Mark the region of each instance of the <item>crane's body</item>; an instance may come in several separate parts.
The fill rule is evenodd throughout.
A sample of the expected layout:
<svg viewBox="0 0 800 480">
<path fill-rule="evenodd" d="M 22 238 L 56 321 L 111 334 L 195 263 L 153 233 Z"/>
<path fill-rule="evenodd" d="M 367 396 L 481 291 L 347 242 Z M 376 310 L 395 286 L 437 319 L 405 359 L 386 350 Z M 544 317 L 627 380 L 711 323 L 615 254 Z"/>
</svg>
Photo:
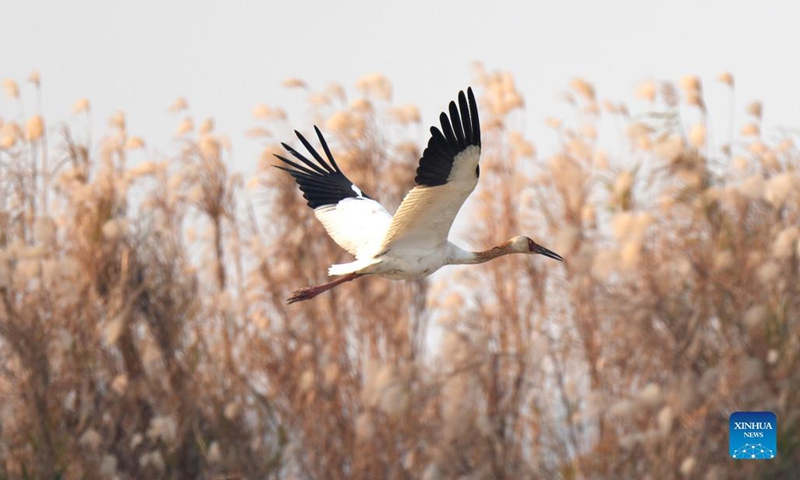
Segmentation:
<svg viewBox="0 0 800 480">
<path fill-rule="evenodd" d="M 415 180 L 416 185 L 406 196 L 395 214 L 389 214 L 382 205 L 365 194 L 340 171 L 319 128 L 315 130 L 326 155 L 327 162 L 298 131 L 297 136 L 317 162 L 313 162 L 286 144 L 282 144 L 300 163 L 278 155 L 275 156 L 290 167 L 277 166 L 294 177 L 315 215 L 335 242 L 356 257 L 354 262 L 330 266 L 328 274 L 341 277 L 326 284 L 299 290 L 289 299 L 289 303 L 309 299 L 344 282 L 366 275 L 375 275 L 395 280 L 410 280 L 424 278 L 446 265 L 482 263 L 503 255 L 514 253 L 536 253 L 560 260 L 560 256 L 525 237 L 519 236 L 489 250 L 478 252 L 465 251 L 448 240 L 449 232 L 457 214 L 466 199 L 476 187 L 480 173 L 479 163 L 481 147 L 480 128 L 477 106 L 472 90 L 468 89 L 466 96 L 460 91 L 458 107 L 454 101 L 449 105 L 450 119 L 444 111 L 440 116 L 441 129 L 431 127 L 431 137 L 420 161 Z"/>
<path fill-rule="evenodd" d="M 357 273 L 363 275 L 375 275 L 394 280 L 415 280 L 427 277 L 446 265 L 469 263 L 469 253 L 449 241 L 437 248 L 432 250 L 405 249 L 386 252 L 365 260 L 360 260 L 347 264 L 330 266 L 329 273 L 333 275 L 341 275 L 349 273 Z"/>
</svg>

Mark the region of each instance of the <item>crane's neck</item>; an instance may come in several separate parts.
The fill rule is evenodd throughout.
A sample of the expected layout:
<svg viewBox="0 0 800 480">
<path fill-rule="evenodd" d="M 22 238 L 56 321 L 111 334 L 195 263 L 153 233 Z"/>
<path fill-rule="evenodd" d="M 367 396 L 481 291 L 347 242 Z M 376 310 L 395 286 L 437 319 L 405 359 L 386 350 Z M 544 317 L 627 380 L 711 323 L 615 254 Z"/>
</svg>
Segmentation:
<svg viewBox="0 0 800 480">
<path fill-rule="evenodd" d="M 465 250 L 451 243 L 451 249 L 450 264 L 477 264 L 484 263 L 502 256 L 514 253 L 523 253 L 516 250 L 512 242 L 509 241 L 488 250 L 475 252 Z"/>
</svg>

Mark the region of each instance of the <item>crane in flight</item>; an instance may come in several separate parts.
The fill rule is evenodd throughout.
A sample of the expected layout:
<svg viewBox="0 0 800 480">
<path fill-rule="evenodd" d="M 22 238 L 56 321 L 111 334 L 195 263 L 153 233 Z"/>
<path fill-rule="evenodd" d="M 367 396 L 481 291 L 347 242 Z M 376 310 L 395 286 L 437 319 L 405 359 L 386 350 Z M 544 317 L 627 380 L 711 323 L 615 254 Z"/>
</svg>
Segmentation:
<svg viewBox="0 0 800 480">
<path fill-rule="evenodd" d="M 410 190 L 393 216 L 378 202 L 370 197 L 348 179 L 339 168 L 320 130 L 314 127 L 327 160 L 323 158 L 302 134 L 296 131 L 297 137 L 315 161 L 309 159 L 286 143 L 281 144 L 295 158 L 291 160 L 279 155 L 274 155 L 286 165 L 276 165 L 294 178 L 315 215 L 335 242 L 356 257 L 354 262 L 329 266 L 328 275 L 340 277 L 330 282 L 297 290 L 286 300 L 289 304 L 310 299 L 341 284 L 363 276 L 374 275 L 396 280 L 419 279 L 430 275 L 445 265 L 480 264 L 508 254 L 539 254 L 561 261 L 562 257 L 525 236 L 517 236 L 489 250 L 474 252 L 462 249 L 448 240 L 449 231 L 460 208 L 477 184 L 480 173 L 481 136 L 477 105 L 472 89 L 468 87 L 466 95 L 459 91 L 458 102 L 450 101 L 449 116 L 443 111 L 440 116 L 441 130 L 434 126 L 416 172 L 415 187 Z"/>
</svg>

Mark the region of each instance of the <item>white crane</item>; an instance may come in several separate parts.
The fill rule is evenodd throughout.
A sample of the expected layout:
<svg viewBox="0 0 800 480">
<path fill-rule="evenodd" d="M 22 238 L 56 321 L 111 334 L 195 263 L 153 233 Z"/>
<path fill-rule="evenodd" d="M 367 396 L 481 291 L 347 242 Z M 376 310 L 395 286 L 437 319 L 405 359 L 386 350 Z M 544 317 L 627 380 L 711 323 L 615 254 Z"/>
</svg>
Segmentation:
<svg viewBox="0 0 800 480">
<path fill-rule="evenodd" d="M 450 119 L 444 111 L 440 116 L 441 129 L 430 127 L 431 136 L 420 160 L 415 181 L 416 185 L 405 197 L 394 216 L 350 181 L 339 169 L 324 138 L 318 128 L 314 127 L 327 159 L 323 159 L 301 133 L 295 132 L 300 141 L 317 162 L 313 162 L 286 144 L 281 144 L 297 161 L 275 156 L 290 167 L 276 166 L 292 175 L 317 218 L 336 243 L 357 258 L 351 263 L 332 265 L 328 271 L 329 275 L 341 277 L 331 282 L 298 290 L 287 301 L 291 303 L 310 299 L 345 282 L 367 275 L 376 275 L 391 279 L 418 279 L 430 275 L 445 265 L 480 264 L 511 253 L 540 254 L 561 261 L 562 257 L 525 236 L 517 236 L 489 250 L 476 252 L 465 250 L 448 241 L 448 235 L 456 215 L 466 199 L 476 187 L 480 172 L 481 137 L 477 106 L 472 90 L 468 87 L 466 95 L 459 91 L 458 104 L 451 100 L 449 107 Z"/>
</svg>

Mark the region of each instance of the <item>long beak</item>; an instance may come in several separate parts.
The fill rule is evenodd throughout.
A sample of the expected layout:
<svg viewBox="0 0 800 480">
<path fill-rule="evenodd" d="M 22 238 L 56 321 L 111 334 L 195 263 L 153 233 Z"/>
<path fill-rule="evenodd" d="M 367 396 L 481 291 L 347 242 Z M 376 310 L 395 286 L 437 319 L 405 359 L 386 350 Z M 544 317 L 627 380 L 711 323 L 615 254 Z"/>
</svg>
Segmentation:
<svg viewBox="0 0 800 480">
<path fill-rule="evenodd" d="M 540 254 L 559 261 L 563 261 L 563 257 L 562 257 L 554 252 L 540 245 L 537 245 L 536 248 L 535 253 Z"/>
</svg>

